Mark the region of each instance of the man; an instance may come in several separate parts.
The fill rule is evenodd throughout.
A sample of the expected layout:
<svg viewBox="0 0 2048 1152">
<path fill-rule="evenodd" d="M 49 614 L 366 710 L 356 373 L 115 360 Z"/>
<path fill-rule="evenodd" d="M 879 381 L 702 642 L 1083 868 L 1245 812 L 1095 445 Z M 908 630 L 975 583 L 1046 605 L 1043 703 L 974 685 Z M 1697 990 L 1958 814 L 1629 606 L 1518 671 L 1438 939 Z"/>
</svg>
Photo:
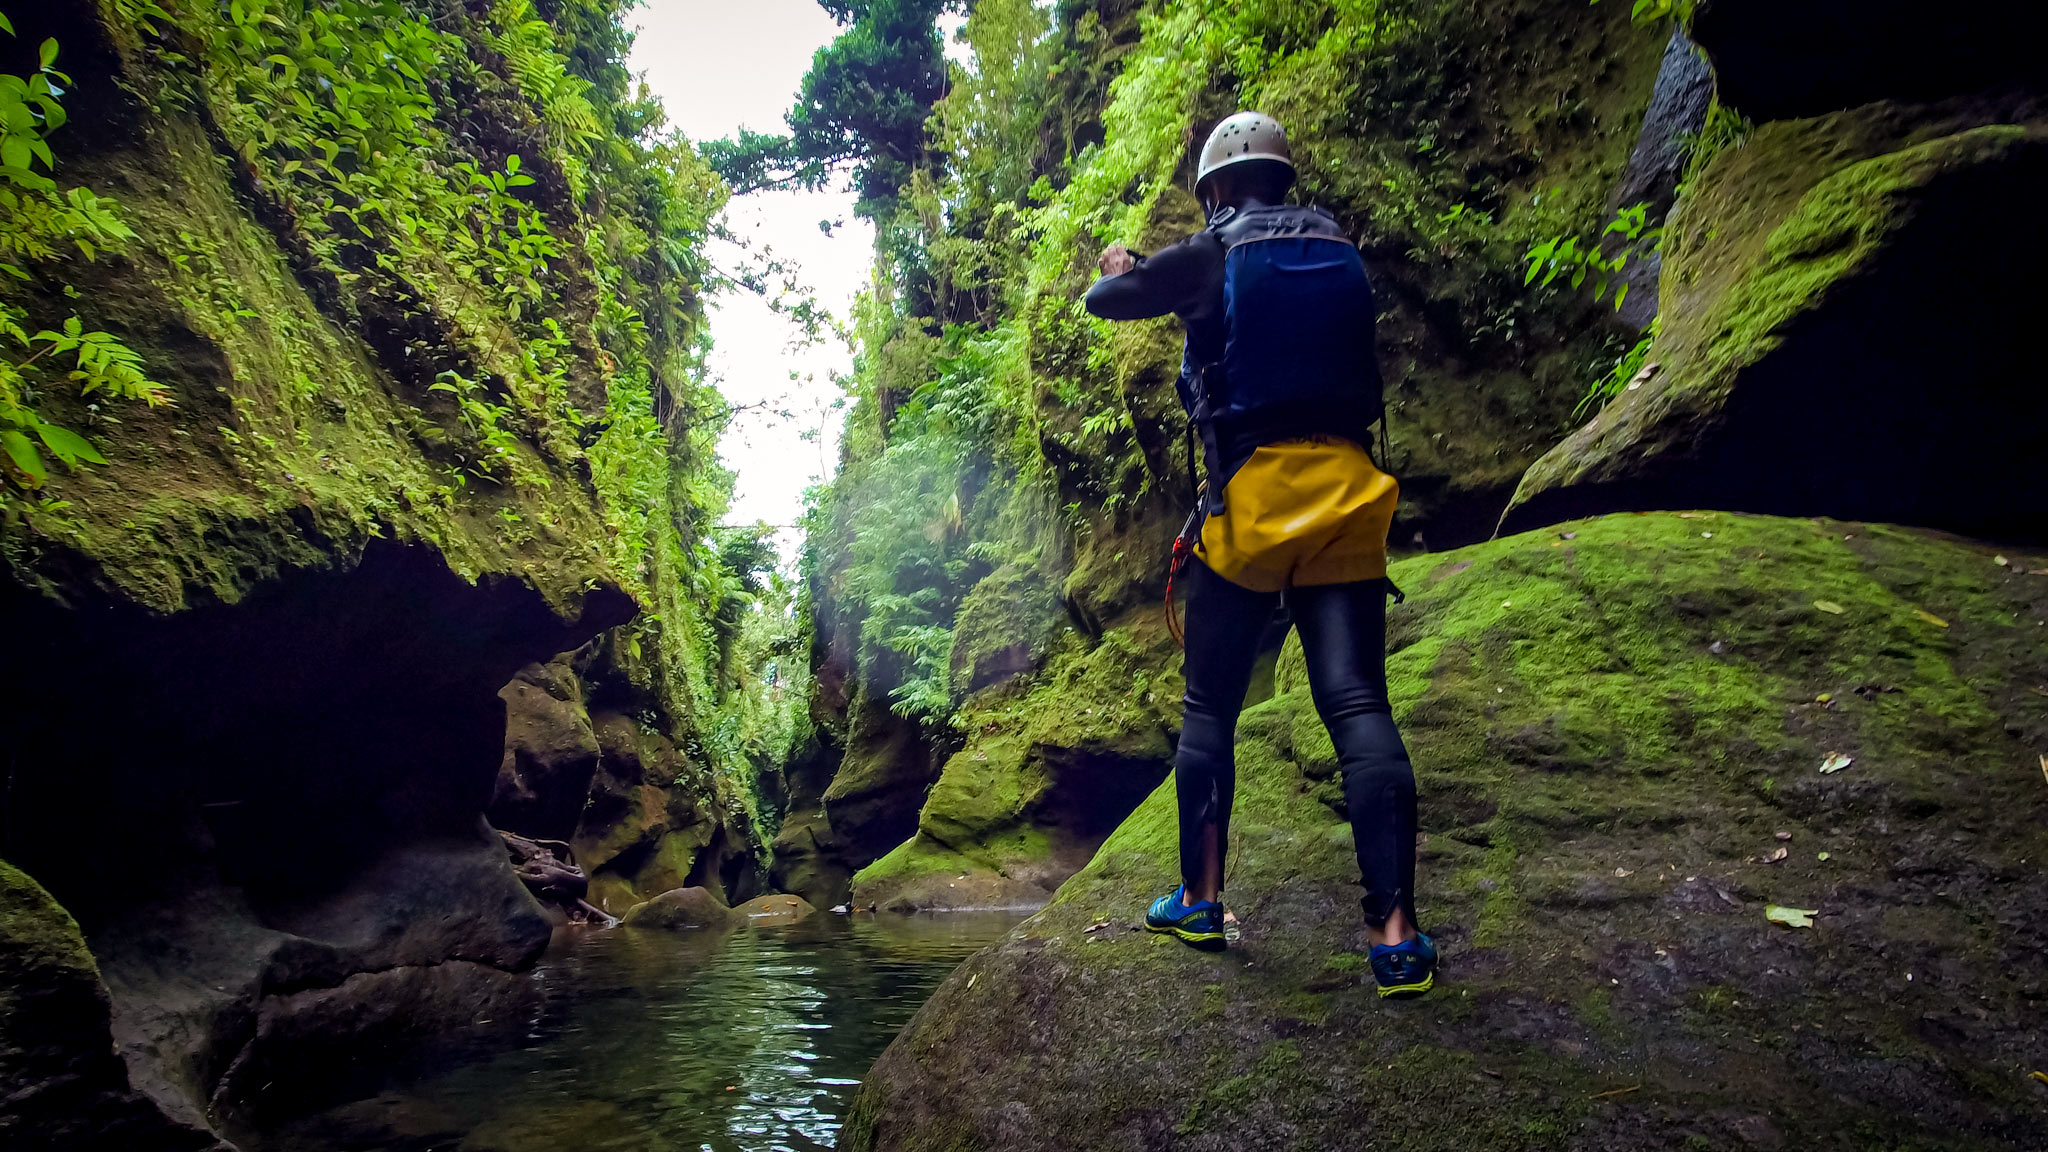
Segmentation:
<svg viewBox="0 0 2048 1152">
<path fill-rule="evenodd" d="M 1371 963 L 1381 996 L 1418 996 L 1433 987 L 1436 949 L 1417 929 L 1413 900 L 1416 811 L 1414 772 L 1389 710 L 1385 666 L 1386 537 L 1399 486 L 1376 466 L 1368 450 L 1371 426 L 1381 415 L 1372 297 L 1357 249 L 1325 212 L 1284 204 L 1295 174 L 1283 129 L 1266 116 L 1243 111 L 1219 123 L 1202 150 L 1196 188 L 1210 227 L 1147 258 L 1115 245 L 1104 252 L 1085 306 L 1105 320 L 1131 320 L 1176 314 L 1187 331 L 1179 392 L 1203 441 L 1207 480 L 1187 606 L 1184 722 L 1176 759 L 1182 885 L 1150 906 L 1145 925 L 1208 951 L 1225 947 L 1221 899 L 1234 785 L 1234 735 L 1262 632 L 1283 597 L 1302 639 L 1313 698 L 1338 752 L 1363 884 Z"/>
</svg>

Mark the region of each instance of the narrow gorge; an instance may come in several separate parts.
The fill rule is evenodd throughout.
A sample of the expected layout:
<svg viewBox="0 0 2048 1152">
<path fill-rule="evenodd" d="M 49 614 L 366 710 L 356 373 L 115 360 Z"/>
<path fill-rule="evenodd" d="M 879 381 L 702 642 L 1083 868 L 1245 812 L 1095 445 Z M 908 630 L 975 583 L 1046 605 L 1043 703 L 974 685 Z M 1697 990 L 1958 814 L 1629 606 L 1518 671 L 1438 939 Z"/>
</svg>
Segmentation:
<svg viewBox="0 0 2048 1152">
<path fill-rule="evenodd" d="M 2027 7 L 1736 0 L 820 0 L 831 22 L 779 126 L 697 141 L 676 129 L 629 57 L 638 20 L 678 0 L 67 0 L 0 9 L 0 580 L 10 718 L 0 801 L 0 1145 L 10 1149 L 925 1149 L 2048 1149 L 2048 383 L 2028 334 L 2048 303 L 2048 17 Z M 1438 989 L 1414 1003 L 1376 998 L 1338 766 L 1288 621 L 1272 622 L 1239 731 L 1228 950 L 1203 955 L 1140 929 L 1145 907 L 1178 877 L 1172 767 L 1184 687 L 1167 564 L 1194 485 L 1174 319 L 1110 325 L 1081 307 L 1105 246 L 1150 252 L 1202 228 L 1194 156 L 1212 124 L 1245 107 L 1287 125 L 1299 186 L 1356 240 L 1375 288 L 1387 411 L 1371 451 L 1400 482 L 1386 666 L 1419 781 L 1419 913 L 1445 953 Z M 736 521 L 754 467 L 727 436 L 749 409 L 720 390 L 714 301 L 753 294 L 847 348 L 845 371 L 815 383 L 833 459 L 790 526 Z M 730 208 L 839 190 L 867 277 L 848 308 L 776 287 L 792 271 Z"/>
</svg>

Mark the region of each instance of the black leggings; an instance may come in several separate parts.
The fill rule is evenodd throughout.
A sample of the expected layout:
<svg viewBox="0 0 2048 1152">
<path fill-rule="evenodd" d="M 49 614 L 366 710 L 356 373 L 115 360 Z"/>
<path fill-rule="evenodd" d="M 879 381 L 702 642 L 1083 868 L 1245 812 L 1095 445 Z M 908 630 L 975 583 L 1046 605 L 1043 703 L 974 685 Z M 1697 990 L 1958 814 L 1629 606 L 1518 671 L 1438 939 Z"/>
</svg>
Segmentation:
<svg viewBox="0 0 2048 1152">
<path fill-rule="evenodd" d="M 1337 750 L 1365 895 L 1362 902 L 1367 922 L 1378 929 L 1398 906 L 1413 926 L 1417 788 L 1409 758 L 1391 716 L 1385 672 L 1385 585 L 1378 580 L 1289 590 L 1286 599 L 1303 644 L 1313 700 Z M 1234 732 L 1254 667 L 1260 636 L 1277 608 L 1281 594 L 1250 591 L 1221 578 L 1198 559 L 1192 562 L 1186 615 L 1185 716 L 1175 765 L 1183 882 L 1199 889 L 1208 829 L 1214 823 L 1220 852 L 1227 842 L 1235 779 Z"/>
</svg>

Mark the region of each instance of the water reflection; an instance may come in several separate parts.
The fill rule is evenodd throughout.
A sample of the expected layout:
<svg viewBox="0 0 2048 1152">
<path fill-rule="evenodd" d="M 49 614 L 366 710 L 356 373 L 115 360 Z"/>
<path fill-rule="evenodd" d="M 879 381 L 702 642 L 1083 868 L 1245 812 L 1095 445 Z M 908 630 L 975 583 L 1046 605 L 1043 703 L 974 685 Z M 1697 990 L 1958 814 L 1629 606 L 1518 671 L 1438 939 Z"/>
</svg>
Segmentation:
<svg viewBox="0 0 2048 1152">
<path fill-rule="evenodd" d="M 801 1152 L 831 1147 L 860 1076 L 947 973 L 968 955 L 1005 934 L 1019 916 L 995 913 L 890 918 L 819 916 L 799 925 L 730 933 L 592 932 L 560 941 L 534 975 L 545 988 L 545 1007 L 524 1043 L 490 1052 L 442 1048 L 409 1053 L 392 1065 L 375 1095 L 238 1136 L 250 1152 L 330 1152 L 372 1148 L 406 1152 L 559 1152 L 588 1149 L 627 1152 Z"/>
</svg>

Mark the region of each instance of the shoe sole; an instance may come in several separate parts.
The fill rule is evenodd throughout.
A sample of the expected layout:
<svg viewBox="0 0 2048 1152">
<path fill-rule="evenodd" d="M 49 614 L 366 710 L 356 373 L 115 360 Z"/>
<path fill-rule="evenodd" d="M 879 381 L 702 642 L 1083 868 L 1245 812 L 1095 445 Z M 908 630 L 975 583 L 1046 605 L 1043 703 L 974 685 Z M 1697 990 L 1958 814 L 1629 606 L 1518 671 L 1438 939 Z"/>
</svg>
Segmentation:
<svg viewBox="0 0 2048 1152">
<path fill-rule="evenodd" d="M 1433 988 L 1434 976 L 1432 971 L 1419 982 L 1406 984 L 1390 985 L 1382 985 L 1378 987 L 1378 995 L 1382 998 L 1410 998 L 1423 995 Z"/>
<path fill-rule="evenodd" d="M 1176 936 L 1184 943 L 1199 950 L 1214 952 L 1224 951 L 1227 945 L 1225 936 L 1221 931 L 1205 932 L 1193 932 L 1172 925 L 1158 926 L 1148 923 L 1144 926 L 1152 933 Z"/>
</svg>

